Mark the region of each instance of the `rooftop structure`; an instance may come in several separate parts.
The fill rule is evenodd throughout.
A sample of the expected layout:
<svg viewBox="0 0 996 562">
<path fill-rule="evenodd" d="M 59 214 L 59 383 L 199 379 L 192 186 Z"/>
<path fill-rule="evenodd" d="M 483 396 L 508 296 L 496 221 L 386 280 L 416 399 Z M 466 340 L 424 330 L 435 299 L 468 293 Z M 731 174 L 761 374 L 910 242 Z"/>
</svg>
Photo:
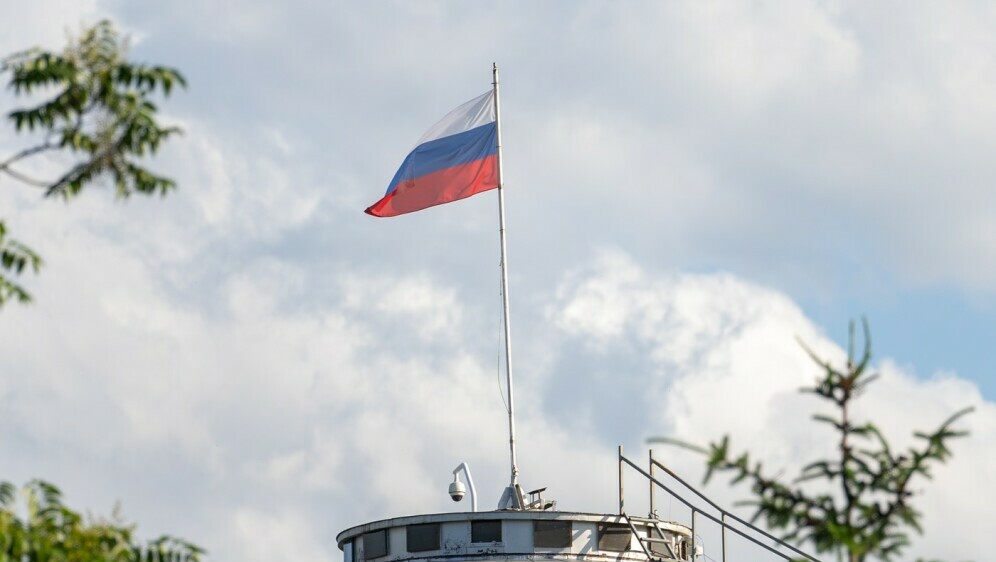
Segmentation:
<svg viewBox="0 0 996 562">
<path fill-rule="evenodd" d="M 505 561 L 657 562 L 728 561 L 727 533 L 737 535 L 769 557 L 759 559 L 756 552 L 739 560 L 818 560 L 719 507 L 651 456 L 647 471 L 624 456 L 619 448 L 619 513 L 609 514 L 557 511 L 555 502 L 542 497 L 543 489 L 530 492 L 526 501 L 517 487 L 511 492 L 519 497 L 512 502 L 522 507 L 476 512 L 476 493 L 466 464 L 454 470 L 455 480 L 448 490 L 455 501 L 462 499 L 468 489 L 459 481 L 458 472 L 462 470 L 467 476 L 474 511 L 415 515 L 364 523 L 341 532 L 336 540 L 343 553 L 343 562 L 464 562 L 500 560 Z M 626 512 L 624 475 L 628 468 L 643 477 L 650 493 L 650 517 L 635 517 Z M 690 509 L 690 525 L 659 519 L 655 507 L 655 490 L 663 491 Z M 719 551 L 707 556 L 695 526 L 702 523 L 713 524 L 720 529 Z M 678 494 L 675 489 L 660 480 L 666 476 L 698 497 L 695 503 Z M 507 489 L 498 505 L 508 504 Z"/>
</svg>

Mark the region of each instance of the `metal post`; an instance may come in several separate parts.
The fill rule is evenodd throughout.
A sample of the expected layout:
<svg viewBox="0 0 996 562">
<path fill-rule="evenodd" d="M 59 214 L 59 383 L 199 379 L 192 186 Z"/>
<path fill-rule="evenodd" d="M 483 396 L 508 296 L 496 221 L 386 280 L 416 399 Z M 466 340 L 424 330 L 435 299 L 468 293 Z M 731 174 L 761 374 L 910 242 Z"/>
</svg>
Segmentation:
<svg viewBox="0 0 996 562">
<path fill-rule="evenodd" d="M 518 483 L 518 473 L 515 444 L 514 410 L 512 368 L 512 358 L 510 336 L 509 306 L 507 260 L 504 194 L 502 159 L 502 143 L 500 119 L 499 86 L 499 78 L 497 64 L 493 63 L 493 87 L 495 102 L 495 114 L 497 149 L 497 168 L 501 254 L 502 288 L 504 323 L 505 351 L 508 405 L 510 459 L 511 474 L 510 479 L 510 487 L 514 490 Z"/>
<path fill-rule="evenodd" d="M 722 541 L 722 562 L 726 562 L 727 547 L 726 544 L 726 514 L 724 511 L 721 518 L 722 526 L 722 533 L 721 537 Z"/>
<path fill-rule="evenodd" d="M 653 480 L 655 474 L 654 455 L 653 449 L 649 449 L 649 470 L 651 478 L 649 481 L 649 518 L 655 518 L 655 486 Z"/>
<path fill-rule="evenodd" d="M 691 520 L 692 544 L 692 559 L 694 562 L 696 555 L 696 548 L 697 544 L 696 535 L 696 520 L 697 510 L 692 509 Z"/>
<path fill-rule="evenodd" d="M 621 444 L 618 448 L 618 455 L 619 459 L 618 466 L 619 504 L 619 513 L 620 515 L 624 514 L 624 497 L 623 474 L 623 447 Z"/>
<path fill-rule="evenodd" d="M 478 512 L 478 507 L 476 495 L 476 488 L 468 465 L 464 462 L 453 470 L 454 479 L 454 483 L 459 483 L 459 472 L 463 471 L 467 479 L 468 487 L 470 495 L 472 509 L 470 510 L 473 512 Z"/>
</svg>

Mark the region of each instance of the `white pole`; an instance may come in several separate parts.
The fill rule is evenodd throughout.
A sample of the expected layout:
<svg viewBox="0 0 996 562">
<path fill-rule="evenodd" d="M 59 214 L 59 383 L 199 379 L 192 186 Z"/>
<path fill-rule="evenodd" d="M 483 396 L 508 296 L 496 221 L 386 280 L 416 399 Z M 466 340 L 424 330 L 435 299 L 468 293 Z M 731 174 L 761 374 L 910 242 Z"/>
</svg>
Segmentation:
<svg viewBox="0 0 996 562">
<path fill-rule="evenodd" d="M 493 83 L 495 102 L 495 115 L 497 142 L 497 161 L 499 212 L 501 249 L 502 290 L 504 321 L 505 351 L 508 404 L 510 459 L 511 470 L 510 487 L 514 490 L 518 482 L 518 471 L 516 459 L 512 367 L 512 359 L 510 335 L 508 280 L 504 194 L 502 159 L 502 143 L 500 119 L 499 86 L 498 68 L 495 62 L 493 66 Z"/>
</svg>

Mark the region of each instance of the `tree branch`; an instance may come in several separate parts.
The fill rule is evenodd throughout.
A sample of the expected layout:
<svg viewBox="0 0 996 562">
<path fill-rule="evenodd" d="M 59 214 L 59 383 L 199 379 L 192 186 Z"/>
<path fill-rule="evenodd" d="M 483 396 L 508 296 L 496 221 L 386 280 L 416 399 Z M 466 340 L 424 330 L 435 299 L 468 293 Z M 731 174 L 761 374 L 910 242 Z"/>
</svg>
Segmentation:
<svg viewBox="0 0 996 562">
<path fill-rule="evenodd" d="M 13 169 L 11 166 L 18 161 L 42 152 L 59 148 L 47 140 L 45 143 L 25 149 L 19 152 L 0 164 L 0 172 L 4 172 L 21 182 L 36 187 L 48 187 L 50 183 L 39 180 L 33 178 Z"/>
</svg>

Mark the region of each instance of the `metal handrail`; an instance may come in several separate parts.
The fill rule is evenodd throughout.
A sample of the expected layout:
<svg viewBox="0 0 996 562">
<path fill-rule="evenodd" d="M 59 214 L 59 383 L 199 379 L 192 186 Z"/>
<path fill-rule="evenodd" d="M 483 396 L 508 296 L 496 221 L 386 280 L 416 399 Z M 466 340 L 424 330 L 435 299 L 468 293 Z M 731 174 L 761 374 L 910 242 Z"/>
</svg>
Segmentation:
<svg viewBox="0 0 996 562">
<path fill-rule="evenodd" d="M 815 562 L 819 562 L 817 560 L 805 552 L 748 522 L 732 513 L 725 510 L 715 503 L 694 487 L 689 484 L 670 469 L 655 459 L 651 458 L 652 463 L 663 470 L 675 480 L 719 512 L 720 514 L 730 518 L 789 549 L 797 554 Z"/>
<path fill-rule="evenodd" d="M 625 457 L 620 452 L 619 457 L 620 463 L 624 462 L 692 510 L 693 514 L 698 513 L 724 528 L 729 530 L 785 560 L 792 560 L 792 558 L 781 551 L 777 550 L 753 537 L 736 527 L 730 525 L 709 513 L 701 511 L 679 494 Z M 753 530 L 773 540 L 779 544 L 788 548 L 800 555 L 813 562 L 822 562 L 812 556 L 792 546 L 747 522 L 726 512 L 681 480 L 677 480 L 694 492 L 723 514 L 731 517 Z M 655 461 L 658 466 L 667 471 L 669 475 L 676 477 L 673 472 Z"/>
</svg>

